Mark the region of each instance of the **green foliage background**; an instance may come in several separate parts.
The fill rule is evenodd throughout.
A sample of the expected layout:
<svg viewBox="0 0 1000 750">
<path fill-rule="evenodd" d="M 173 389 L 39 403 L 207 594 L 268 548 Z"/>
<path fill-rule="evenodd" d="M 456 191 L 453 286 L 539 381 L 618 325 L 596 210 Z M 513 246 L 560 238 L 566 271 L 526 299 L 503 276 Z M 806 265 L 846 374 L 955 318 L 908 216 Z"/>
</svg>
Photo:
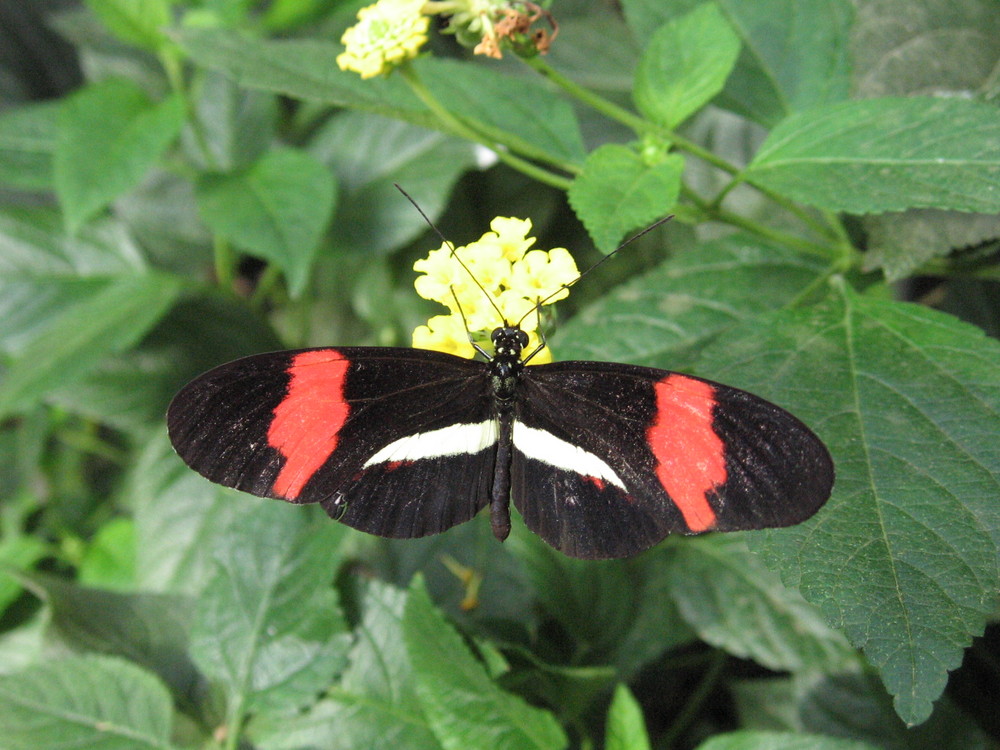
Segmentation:
<svg viewBox="0 0 1000 750">
<path fill-rule="evenodd" d="M 995 621 L 1000 580 L 1000 220 L 1000 7 L 991 0 L 716 0 L 553 1 L 561 33 L 546 58 L 475 60 L 444 36 L 402 73 L 367 81 L 337 69 L 338 39 L 362 3 L 327 0 L 50 0 L 0 3 L 0 748 L 659 748 L 971 748 L 992 746 L 1000 727 L 989 691 L 999 681 Z M 792 410 L 824 437 L 838 465 L 834 497 L 815 518 L 790 530 L 671 539 L 633 560 L 594 563 L 565 559 L 519 526 L 501 547 L 480 519 L 435 538 L 395 543 L 359 535 L 307 508 L 257 500 L 210 485 L 181 464 L 166 441 L 163 414 L 170 397 L 189 377 L 239 355 L 312 344 L 406 344 L 411 328 L 436 311 L 413 294 L 411 262 L 439 243 L 392 184 L 399 182 L 457 243 L 477 238 L 496 214 L 532 218 L 541 247 L 569 246 L 583 267 L 662 214 L 677 214 L 574 289 L 553 339 L 556 357 L 616 360 L 679 369 L 752 390 Z"/>
</svg>

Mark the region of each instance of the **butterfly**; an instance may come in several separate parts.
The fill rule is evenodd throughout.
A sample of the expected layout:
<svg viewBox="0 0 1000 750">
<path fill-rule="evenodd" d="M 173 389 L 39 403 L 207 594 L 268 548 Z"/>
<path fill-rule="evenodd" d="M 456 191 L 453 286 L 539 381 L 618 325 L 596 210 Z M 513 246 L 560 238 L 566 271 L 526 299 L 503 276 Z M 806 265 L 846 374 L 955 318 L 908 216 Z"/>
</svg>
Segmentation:
<svg viewBox="0 0 1000 750">
<path fill-rule="evenodd" d="M 619 363 L 571 361 L 525 366 L 537 350 L 524 354 L 529 338 L 518 326 L 505 323 L 492 331 L 493 352 L 478 361 L 429 350 L 375 347 L 326 347 L 259 354 L 224 364 L 194 379 L 174 397 L 167 414 L 169 436 L 178 454 L 192 468 L 214 482 L 256 495 L 298 503 L 319 503 L 331 517 L 358 530 L 389 538 L 413 538 L 435 534 L 471 519 L 488 504 L 493 534 L 502 541 L 509 534 L 511 499 L 529 529 L 566 555 L 591 560 L 637 555 L 672 533 L 688 534 L 788 526 L 810 518 L 828 500 L 834 480 L 833 462 L 822 441 L 791 413 L 748 392 L 677 372 Z"/>
</svg>

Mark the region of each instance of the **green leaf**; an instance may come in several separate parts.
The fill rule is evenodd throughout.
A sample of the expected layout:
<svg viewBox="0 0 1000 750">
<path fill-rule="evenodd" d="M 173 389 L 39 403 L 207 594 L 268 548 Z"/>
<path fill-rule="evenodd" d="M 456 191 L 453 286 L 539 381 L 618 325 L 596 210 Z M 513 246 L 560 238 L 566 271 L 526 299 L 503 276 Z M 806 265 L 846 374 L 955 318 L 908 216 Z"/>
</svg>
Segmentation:
<svg viewBox="0 0 1000 750">
<path fill-rule="evenodd" d="M 49 548 L 39 537 L 23 535 L 16 536 L 10 535 L 0 540 L 0 614 L 22 593 L 22 587 L 20 581 L 8 571 L 12 568 L 19 570 L 29 570 L 40 560 L 44 558 Z"/>
<path fill-rule="evenodd" d="M 810 205 L 856 213 L 872 213 L 926 207 L 990 213 L 1000 212 L 1000 121 L 996 107 L 972 101 L 953 99 L 912 98 L 856 100 L 792 115 L 772 131 L 744 173 L 745 180 Z"/>
<path fill-rule="evenodd" d="M 309 747 L 385 750 L 399 748 L 401 743 L 414 750 L 438 750 L 442 747 L 429 727 L 418 698 L 404 641 L 402 621 L 406 592 L 373 579 L 368 584 L 361 603 L 363 616 L 354 633 L 355 640 L 348 656 L 348 665 L 336 690 L 301 716 L 265 718 L 253 723 L 250 730 L 254 742 L 265 750 L 287 750 Z"/>
<path fill-rule="evenodd" d="M 806 685 L 799 684 L 792 701 L 797 720 L 794 725 L 797 730 L 862 740 L 888 750 L 940 750 L 944 748 L 961 748 L 965 750 L 994 750 L 995 742 L 977 725 L 975 720 L 965 714 L 946 695 L 939 700 L 930 719 L 919 726 L 906 726 L 893 711 L 892 701 L 876 678 L 870 673 L 825 676 Z"/>
<path fill-rule="evenodd" d="M 198 180 L 196 193 L 200 214 L 214 232 L 230 239 L 242 249 L 273 262 L 285 272 L 292 296 L 297 296 L 304 290 L 320 240 L 332 214 L 336 197 L 336 182 L 330 171 L 307 153 L 292 148 L 282 148 L 268 152 L 247 169 L 228 174 L 206 174 Z"/>
<path fill-rule="evenodd" d="M 697 750 L 876 750 L 877 746 L 863 742 L 825 736 L 796 733 L 762 732 L 758 731 L 740 731 L 715 736 L 699 745 Z"/>
<path fill-rule="evenodd" d="M 855 653 L 844 636 L 828 627 L 814 608 L 802 599 L 798 593 L 783 586 L 776 574 L 770 571 L 748 551 L 742 538 L 737 535 L 713 535 L 689 540 L 677 548 L 676 558 L 669 569 L 670 591 L 682 615 L 703 640 L 741 658 L 749 658 L 774 671 L 800 672 L 806 670 L 832 672 L 846 670 L 855 660 Z"/>
<path fill-rule="evenodd" d="M 568 739 L 551 713 L 528 705 L 524 700 L 500 689 L 488 676 L 482 664 L 475 660 L 460 637 L 433 605 L 419 577 L 410 590 L 403 617 L 403 636 L 412 665 L 416 687 L 426 718 L 442 746 L 450 750 L 463 750 L 472 747 L 510 748 L 520 750 L 531 748 L 564 748 Z"/>
<path fill-rule="evenodd" d="M 707 103 L 721 91 L 740 51 L 740 40 L 715 3 L 704 3 L 685 15 L 666 24 L 654 34 L 643 54 L 636 72 L 634 96 L 637 107 L 646 117 L 669 128 L 674 128 Z"/>
<path fill-rule="evenodd" d="M 135 558 L 136 550 L 134 524 L 130 518 L 116 517 L 101 527 L 88 544 L 79 568 L 79 580 L 82 585 L 125 591 L 132 590 L 135 586 Z"/>
<path fill-rule="evenodd" d="M 846 100 L 850 94 L 851 78 L 851 34 L 854 11 L 850 0 L 759 0 L 749 3 L 738 0 L 717 0 L 729 22 L 743 43 L 741 56 L 716 103 L 751 118 L 770 128 L 792 113 L 825 103 Z"/>
<path fill-rule="evenodd" d="M 26 408 L 42 399 L 46 393 L 58 386 L 65 386 L 86 376 L 107 354 L 124 350 L 136 343 L 166 312 L 180 291 L 180 283 L 174 278 L 158 272 L 116 279 L 67 309 L 47 330 L 32 341 L 11 365 L 4 380 L 0 385 L 0 415 Z"/>
<path fill-rule="evenodd" d="M 763 552 L 768 563 L 867 654 L 895 699 L 896 710 L 907 723 L 923 722 L 973 636 L 981 633 L 999 585 L 997 550 L 1000 540 L 1000 509 L 996 502 L 1000 461 L 1000 445 L 994 438 L 1000 428 L 1000 342 L 986 338 L 979 330 L 946 315 L 913 305 L 859 296 L 839 283 L 832 297 L 816 309 L 776 314 L 730 331 L 705 352 L 703 374 L 777 400 L 815 429 L 831 449 L 838 472 L 833 499 L 816 517 L 796 527 L 747 535 L 753 550 Z"/>
<path fill-rule="evenodd" d="M 623 684 L 618 684 L 615 689 L 614 696 L 608 713 L 605 740 L 605 750 L 649 750 L 650 744 L 641 708 L 629 689 Z"/>
<path fill-rule="evenodd" d="M 155 104 L 133 83 L 120 79 L 108 79 L 91 85 L 74 94 L 64 102 L 60 114 L 54 166 L 56 192 L 65 215 L 68 229 L 72 233 L 119 196 L 137 185 L 177 136 L 184 121 L 184 104 L 179 94 L 171 96 Z"/>
<path fill-rule="evenodd" d="M 724 330 L 784 306 L 816 280 L 827 264 L 822 260 L 742 234 L 736 234 L 681 252 L 650 272 L 621 285 L 560 328 L 553 344 L 560 359 L 590 359 L 625 362 L 671 369 L 689 368 L 701 349 Z"/>
<path fill-rule="evenodd" d="M 275 92 L 305 101 L 313 101 L 403 119 L 414 124 L 433 127 L 437 121 L 399 77 L 377 78 L 363 81 L 356 73 L 340 71 L 335 59 L 344 49 L 339 44 L 311 39 L 269 41 L 222 29 L 184 29 L 174 32 L 174 38 L 198 65 L 223 72 L 243 87 Z"/>
<path fill-rule="evenodd" d="M 163 30 L 171 24 L 172 20 L 169 0 L 85 0 L 88 6 L 119 39 L 155 52 L 164 42 Z"/>
<path fill-rule="evenodd" d="M 474 123 L 477 127 L 485 126 L 487 132 L 500 134 L 518 149 L 570 164 L 581 164 L 586 154 L 579 125 L 573 109 L 566 100 L 554 96 L 550 89 L 530 78 L 508 76 L 486 68 L 462 62 L 428 57 L 419 61 L 415 67 L 432 93 L 451 113 Z"/>
<path fill-rule="evenodd" d="M 219 171 L 228 171 L 251 163 L 273 146 L 279 111 L 278 97 L 270 93 L 240 88 L 235 82 L 218 72 L 207 71 L 200 85 L 195 110 L 200 132 L 197 146 L 192 145 L 189 149 L 202 167 Z"/>
<path fill-rule="evenodd" d="M 140 750 L 144 748 L 170 748 L 172 705 L 169 693 L 155 677 L 128 662 L 107 657 L 83 656 L 39 664 L 18 673 L 0 677 L 0 724 L 3 728 L 3 745 L 6 750 L 36 750 L 40 748 L 83 747 L 99 750 Z"/>
<path fill-rule="evenodd" d="M 394 185 L 401 185 L 433 221 L 444 209 L 452 188 L 462 174 L 476 165 L 474 146 L 438 132 L 368 113 L 344 111 L 329 119 L 311 139 L 307 151 L 334 171 L 340 188 L 334 234 L 338 246 L 365 256 L 392 252 L 427 231 L 426 222 Z"/>
<path fill-rule="evenodd" d="M 217 571 L 200 594 L 192 617 L 191 654 L 202 671 L 221 682 L 227 692 L 230 723 L 240 721 L 245 712 L 259 710 L 290 711 L 313 702 L 315 694 L 329 686 L 334 673 L 342 663 L 348 642 L 337 596 L 330 583 L 339 560 L 337 548 L 344 527 L 324 522 L 321 526 L 309 524 L 304 509 L 271 501 L 252 501 L 243 499 L 243 512 L 213 544 Z"/>
<path fill-rule="evenodd" d="M 86 587 L 41 573 L 32 573 L 21 577 L 26 585 L 48 605 L 49 617 L 47 639 L 73 651 L 92 651 L 125 658 L 157 674 L 177 696 L 192 702 L 198 699 L 198 690 L 203 688 L 201 678 L 187 653 L 190 599 L 185 597 L 148 594 L 127 594 Z"/>
<path fill-rule="evenodd" d="M 53 186 L 53 155 L 56 145 L 58 116 L 60 105 L 57 101 L 23 105 L 5 110 L 0 116 L 0 184 L 27 190 L 50 190 Z"/>
<path fill-rule="evenodd" d="M 563 632 L 556 647 L 561 651 L 571 650 L 592 664 L 614 664 L 622 676 L 628 677 L 669 648 L 688 643 L 694 636 L 679 614 L 669 592 L 669 581 L 665 573 L 672 563 L 673 551 L 666 548 L 656 549 L 634 560 L 580 561 L 560 554 L 518 523 L 508 542 L 523 565 L 538 606 L 553 620 L 559 623 Z"/>
<path fill-rule="evenodd" d="M 141 453 L 131 472 L 126 494 L 135 500 L 137 586 L 146 591 L 194 595 L 202 591 L 215 574 L 213 550 L 218 540 L 236 519 L 248 512 L 246 496 L 211 483 L 189 469 L 174 452 L 164 429 L 155 436 Z"/>
<path fill-rule="evenodd" d="M 588 156 L 582 174 L 575 179 L 569 190 L 569 200 L 574 210 L 583 222 L 598 248 L 609 253 L 627 231 L 641 227 L 664 215 L 676 204 L 685 160 L 680 155 L 670 155 L 654 165 L 647 164 L 639 154 L 625 146 L 610 144 L 599 147 Z"/>
</svg>

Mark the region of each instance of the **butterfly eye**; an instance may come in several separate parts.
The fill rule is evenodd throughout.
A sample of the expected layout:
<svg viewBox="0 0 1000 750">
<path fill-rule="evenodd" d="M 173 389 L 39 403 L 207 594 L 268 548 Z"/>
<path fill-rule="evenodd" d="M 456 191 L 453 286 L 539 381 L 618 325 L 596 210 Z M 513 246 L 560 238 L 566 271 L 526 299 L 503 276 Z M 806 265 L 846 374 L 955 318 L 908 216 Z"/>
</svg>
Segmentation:
<svg viewBox="0 0 1000 750">
<path fill-rule="evenodd" d="M 503 328 L 497 328 L 492 331 L 491 338 L 492 344 L 496 345 L 503 334 Z"/>
<path fill-rule="evenodd" d="M 527 346 L 528 342 L 528 335 L 522 330 L 517 330 L 517 340 L 520 347 L 523 348 Z"/>
</svg>

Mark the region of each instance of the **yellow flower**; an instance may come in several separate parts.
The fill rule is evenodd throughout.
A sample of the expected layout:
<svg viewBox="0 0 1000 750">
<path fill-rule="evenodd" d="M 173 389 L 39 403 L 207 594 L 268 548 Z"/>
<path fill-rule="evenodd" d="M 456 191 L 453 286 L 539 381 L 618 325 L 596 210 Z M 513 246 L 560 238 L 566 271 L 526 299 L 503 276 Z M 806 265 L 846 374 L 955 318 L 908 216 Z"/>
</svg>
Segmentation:
<svg viewBox="0 0 1000 750">
<path fill-rule="evenodd" d="M 358 73 L 365 79 L 386 74 L 401 63 L 416 56 L 421 46 L 426 42 L 429 18 L 421 12 L 425 0 L 379 0 L 376 4 L 361 9 L 357 15 L 359 22 L 346 30 L 341 40 L 347 49 L 337 57 L 337 64 L 343 70 L 352 70 Z"/>
<path fill-rule="evenodd" d="M 547 252 L 540 250 L 533 250 L 525 254 L 521 262 L 516 265 L 513 271 L 512 287 L 521 290 L 525 290 L 525 296 L 532 300 L 544 299 L 552 295 L 551 302 L 566 298 L 569 294 L 568 289 L 558 290 L 578 277 L 578 272 L 575 262 L 567 250 L 563 248 L 555 248 Z"/>
<path fill-rule="evenodd" d="M 429 319 L 426 325 L 416 326 L 412 336 L 412 346 L 416 348 L 427 349 L 445 352 L 466 358 L 474 358 L 476 351 L 470 342 L 461 317 L 456 314 L 435 316 Z"/>
<path fill-rule="evenodd" d="M 524 353 L 529 355 L 538 345 L 539 307 L 568 296 L 568 290 L 562 288 L 576 279 L 578 275 L 575 263 L 566 249 L 558 248 L 551 251 L 530 250 L 536 238 L 527 236 L 531 229 L 531 221 L 510 217 L 496 217 L 491 223 L 491 231 L 484 233 L 479 240 L 453 250 L 447 245 L 431 251 L 427 257 L 414 262 L 414 270 L 421 273 L 415 281 L 415 288 L 422 297 L 444 304 L 453 314 L 437 316 L 414 331 L 414 346 L 470 356 L 474 356 L 474 349 L 468 342 L 467 326 L 478 341 L 486 342 L 492 329 L 503 324 L 518 324 L 529 336 L 529 344 Z M 531 360 L 532 365 L 552 360 L 551 353 L 546 347 Z"/>
</svg>

